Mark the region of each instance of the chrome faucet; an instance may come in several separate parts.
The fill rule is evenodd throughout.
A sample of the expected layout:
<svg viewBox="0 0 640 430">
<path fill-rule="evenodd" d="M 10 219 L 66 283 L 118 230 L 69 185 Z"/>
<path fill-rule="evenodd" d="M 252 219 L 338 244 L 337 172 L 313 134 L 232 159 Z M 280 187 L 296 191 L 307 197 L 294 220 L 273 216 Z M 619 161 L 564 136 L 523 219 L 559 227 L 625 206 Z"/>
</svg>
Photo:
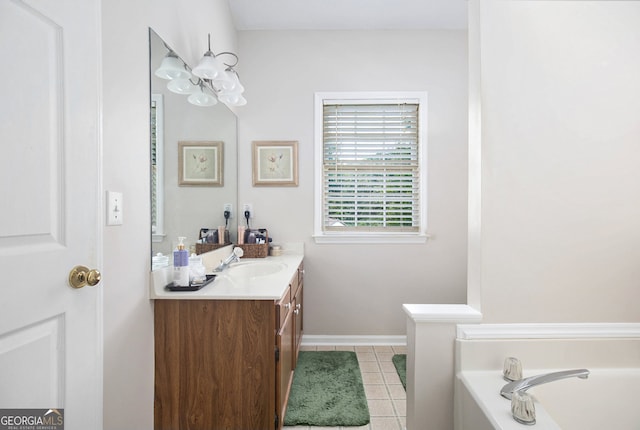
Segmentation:
<svg viewBox="0 0 640 430">
<path fill-rule="evenodd" d="M 213 270 L 216 272 L 220 272 L 222 271 L 232 263 L 238 261 L 244 254 L 243 249 L 238 247 L 234 248 L 232 253 Z"/>
<path fill-rule="evenodd" d="M 511 399 L 513 393 L 517 391 L 524 392 L 530 388 L 543 384 L 571 377 L 577 377 L 586 380 L 590 373 L 588 369 L 573 369 L 575 370 L 570 370 L 548 373 L 525 378 L 508 383 L 502 388 L 500 394 L 507 399 Z"/>
</svg>

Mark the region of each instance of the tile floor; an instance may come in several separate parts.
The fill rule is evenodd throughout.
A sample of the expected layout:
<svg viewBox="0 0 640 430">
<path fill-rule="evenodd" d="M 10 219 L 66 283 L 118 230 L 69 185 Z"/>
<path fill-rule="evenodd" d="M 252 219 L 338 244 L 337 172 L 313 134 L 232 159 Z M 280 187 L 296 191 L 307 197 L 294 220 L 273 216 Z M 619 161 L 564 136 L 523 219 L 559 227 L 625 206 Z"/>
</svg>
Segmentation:
<svg viewBox="0 0 640 430">
<path fill-rule="evenodd" d="M 286 430 L 403 430 L 406 425 L 406 395 L 391 359 L 394 354 L 406 354 L 406 346 L 303 346 L 302 349 L 307 351 L 342 350 L 355 351 L 357 355 L 367 398 L 370 415 L 370 424 L 360 427 L 319 427 L 293 426 L 283 427 Z"/>
</svg>

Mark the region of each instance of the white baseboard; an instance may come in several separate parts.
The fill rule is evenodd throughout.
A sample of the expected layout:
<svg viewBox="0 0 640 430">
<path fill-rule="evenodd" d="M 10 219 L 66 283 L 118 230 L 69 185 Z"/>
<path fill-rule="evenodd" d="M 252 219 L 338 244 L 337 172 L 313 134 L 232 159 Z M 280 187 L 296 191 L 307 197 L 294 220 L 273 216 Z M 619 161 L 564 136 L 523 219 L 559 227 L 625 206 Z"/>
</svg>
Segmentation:
<svg viewBox="0 0 640 430">
<path fill-rule="evenodd" d="M 302 346 L 309 346 L 381 346 L 385 345 L 396 346 L 406 346 L 407 342 L 407 339 L 405 335 L 308 335 L 304 334 L 302 338 Z"/>
</svg>

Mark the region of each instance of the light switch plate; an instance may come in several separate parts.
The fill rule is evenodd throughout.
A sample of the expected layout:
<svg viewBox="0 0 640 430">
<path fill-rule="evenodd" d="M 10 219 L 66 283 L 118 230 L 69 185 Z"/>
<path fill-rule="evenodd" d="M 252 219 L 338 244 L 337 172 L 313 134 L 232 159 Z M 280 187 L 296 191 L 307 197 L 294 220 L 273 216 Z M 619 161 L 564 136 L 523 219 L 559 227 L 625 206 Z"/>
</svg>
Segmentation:
<svg viewBox="0 0 640 430">
<path fill-rule="evenodd" d="M 107 220 L 106 225 L 123 225 L 123 198 L 122 193 L 119 192 L 107 191 Z"/>
</svg>

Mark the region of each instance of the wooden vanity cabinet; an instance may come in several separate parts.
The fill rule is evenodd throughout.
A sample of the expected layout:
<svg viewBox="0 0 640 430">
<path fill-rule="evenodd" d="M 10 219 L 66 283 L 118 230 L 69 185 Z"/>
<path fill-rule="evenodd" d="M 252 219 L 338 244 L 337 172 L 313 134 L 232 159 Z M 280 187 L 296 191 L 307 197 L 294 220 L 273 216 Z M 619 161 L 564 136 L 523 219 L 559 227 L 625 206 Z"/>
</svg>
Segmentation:
<svg viewBox="0 0 640 430">
<path fill-rule="evenodd" d="M 236 429 L 269 430 L 282 428 L 290 388 L 301 335 L 302 322 L 301 305 L 294 314 L 295 305 L 302 304 L 301 268 L 299 269 L 280 300 L 155 300 L 155 376 L 154 429 L 159 430 L 203 430 Z"/>
</svg>

